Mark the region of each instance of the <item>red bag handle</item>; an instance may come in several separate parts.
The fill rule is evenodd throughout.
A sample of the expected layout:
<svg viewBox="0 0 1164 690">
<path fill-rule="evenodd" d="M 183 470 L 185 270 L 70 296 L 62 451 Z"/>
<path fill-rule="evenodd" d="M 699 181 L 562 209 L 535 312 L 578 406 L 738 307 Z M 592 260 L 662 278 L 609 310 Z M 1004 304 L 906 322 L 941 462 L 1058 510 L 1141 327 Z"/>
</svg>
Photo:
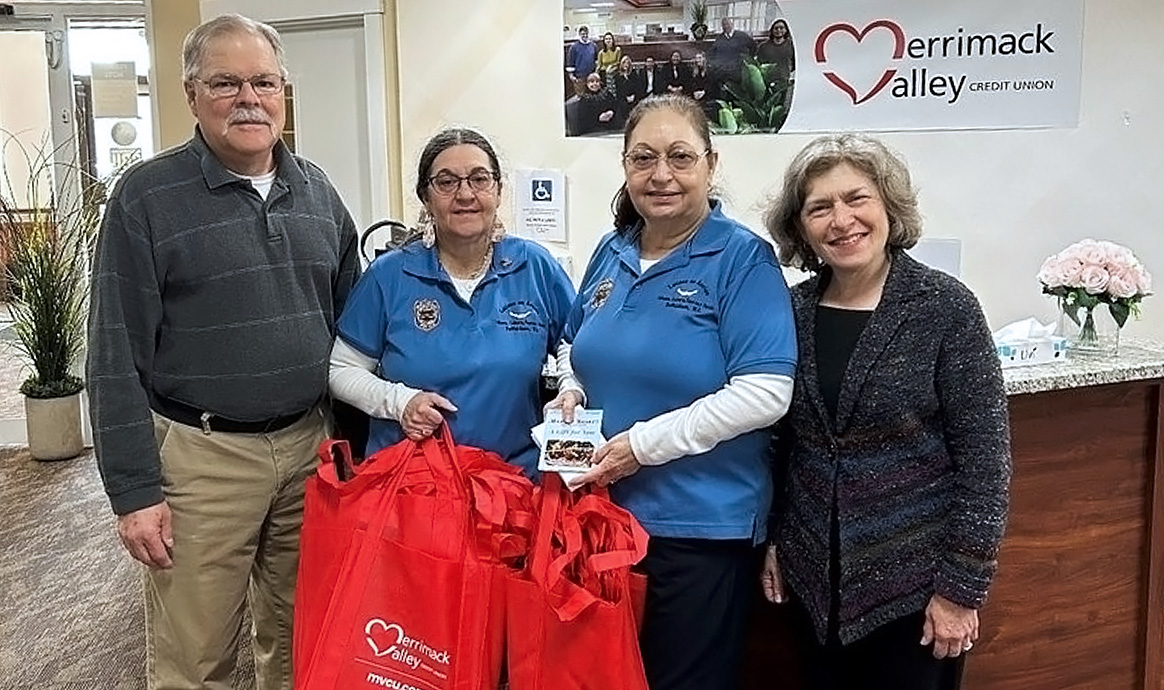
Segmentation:
<svg viewBox="0 0 1164 690">
<path fill-rule="evenodd" d="M 546 593 L 548 603 L 562 621 L 571 620 L 597 601 L 618 601 L 626 590 L 625 578 L 619 575 L 645 556 L 649 539 L 647 533 L 628 511 L 612 503 L 606 490 L 599 488 L 586 489 L 586 493 L 565 492 L 558 474 L 546 473 L 539 494 L 536 535 L 530 549 L 529 575 Z"/>
<path fill-rule="evenodd" d="M 338 495 L 344 496 L 357 494 L 367 490 L 375 484 L 383 482 L 385 477 L 396 473 L 400 465 L 414 452 L 414 447 L 402 444 L 384 449 L 371 456 L 359 465 L 355 465 L 349 443 L 345 440 L 328 439 L 322 442 L 318 450 L 320 461 L 316 471 L 316 477 Z"/>
<path fill-rule="evenodd" d="M 628 511 L 595 494 L 590 494 L 580 499 L 574 510 L 580 521 L 593 517 L 599 518 L 599 522 L 607 528 L 617 526 L 623 529 L 604 530 L 603 538 L 597 546 L 603 551 L 588 554 L 587 562 L 592 571 L 598 573 L 619 568 L 628 567 L 637 563 L 645 557 L 649 540 L 647 533 Z"/>
<path fill-rule="evenodd" d="M 598 600 L 596 596 L 576 583 L 578 573 L 573 573 L 573 580 L 564 574 L 566 569 L 574 564 L 582 550 L 582 529 L 575 516 L 562 506 L 564 490 L 560 477 L 555 473 L 545 473 L 542 478 L 541 501 L 538 509 L 537 532 L 530 550 L 530 576 L 546 593 L 550 606 L 562 621 L 572 620 Z M 562 553 L 554 558 L 554 537 L 558 537 L 558 542 L 562 547 Z"/>
<path fill-rule="evenodd" d="M 347 440 L 329 438 L 323 441 L 318 450 L 320 461 L 319 472 L 323 472 L 326 468 L 329 474 L 325 479 L 332 485 L 352 479 L 356 472 L 350 445 Z"/>
<path fill-rule="evenodd" d="M 418 442 L 410 441 L 421 452 L 434 476 L 445 479 L 445 482 L 437 482 L 438 490 L 441 486 L 454 488 L 452 493 L 459 498 L 466 499 L 471 498 L 469 484 L 456 453 L 456 446 L 447 422 L 439 424 L 439 437 L 435 435 L 425 438 Z"/>
<path fill-rule="evenodd" d="M 356 493 L 379 481 L 381 476 L 395 473 L 399 464 L 410 460 L 419 454 L 436 477 L 446 478 L 447 482 L 438 482 L 438 485 L 452 485 L 457 496 L 463 498 L 469 498 L 468 484 L 455 452 L 456 445 L 446 424 L 441 424 L 439 437 L 429 437 L 419 442 L 408 439 L 373 453 L 357 466 L 354 462 L 350 446 L 346 440 L 328 439 L 322 442 L 318 452 L 321 461 L 316 473 L 321 480 L 344 494 Z"/>
</svg>

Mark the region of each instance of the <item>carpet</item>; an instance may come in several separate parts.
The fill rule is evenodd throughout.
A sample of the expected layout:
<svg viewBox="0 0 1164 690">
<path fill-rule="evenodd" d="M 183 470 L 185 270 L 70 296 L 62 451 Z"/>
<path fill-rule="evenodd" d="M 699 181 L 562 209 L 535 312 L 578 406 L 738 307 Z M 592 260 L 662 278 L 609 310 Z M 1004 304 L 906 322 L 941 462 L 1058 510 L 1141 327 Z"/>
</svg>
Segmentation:
<svg viewBox="0 0 1164 690">
<path fill-rule="evenodd" d="M 144 615 L 141 597 L 141 568 L 120 546 L 111 514 L 91 452 L 74 460 L 49 463 L 33 461 L 25 448 L 0 448 L 0 683 L 0 690 L 144 690 Z M 248 641 L 244 640 L 235 679 L 236 690 L 253 690 L 253 662 Z"/>
</svg>

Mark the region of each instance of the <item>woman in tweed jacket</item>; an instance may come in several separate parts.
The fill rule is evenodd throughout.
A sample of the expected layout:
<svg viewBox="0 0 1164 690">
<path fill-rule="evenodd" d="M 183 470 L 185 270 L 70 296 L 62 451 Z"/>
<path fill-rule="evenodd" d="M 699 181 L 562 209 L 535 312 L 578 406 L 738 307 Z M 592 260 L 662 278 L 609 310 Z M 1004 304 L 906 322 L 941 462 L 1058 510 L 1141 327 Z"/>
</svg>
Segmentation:
<svg viewBox="0 0 1164 690">
<path fill-rule="evenodd" d="M 1010 468 L 1007 408 L 1000 368 L 982 310 L 971 291 L 952 277 L 916 262 L 902 251 L 915 244 L 922 230 L 916 199 L 905 164 L 876 139 L 850 134 L 820 138 L 808 145 L 789 166 L 781 193 L 764 219 L 784 263 L 816 274 L 792 290 L 800 356 L 792 405 L 779 434 L 776 511 L 763 578 L 766 596 L 773 601 L 791 599 L 803 624 L 813 688 L 920 690 L 956 689 L 961 671 L 960 657 L 978 636 L 978 614 L 993 576 L 1007 511 Z"/>
</svg>

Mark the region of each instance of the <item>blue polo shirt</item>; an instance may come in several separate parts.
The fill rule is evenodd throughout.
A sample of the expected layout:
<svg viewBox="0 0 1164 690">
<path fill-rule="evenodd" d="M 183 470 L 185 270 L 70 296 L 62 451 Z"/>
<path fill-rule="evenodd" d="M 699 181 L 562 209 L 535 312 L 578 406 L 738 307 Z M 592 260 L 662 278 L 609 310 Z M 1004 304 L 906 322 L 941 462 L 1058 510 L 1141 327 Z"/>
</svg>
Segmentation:
<svg viewBox="0 0 1164 690">
<path fill-rule="evenodd" d="M 439 263 L 435 250 L 414 241 L 375 260 L 353 289 L 337 325 L 339 335 L 355 349 L 379 361 L 380 377 L 444 396 L 459 408 L 456 413 L 445 413 L 454 438 L 459 443 L 494 451 L 536 477 L 537 451 L 528 429 L 540 421 L 539 377 L 547 354 L 556 348 L 574 296 L 573 286 L 562 268 L 541 245 L 522 239 L 507 236 L 495 246 L 493 262 L 467 304 Z M 399 423 L 394 420 L 372 419 L 367 450 L 370 454 L 405 438 Z"/>
<path fill-rule="evenodd" d="M 572 366 L 588 397 L 587 407 L 604 409 L 603 431 L 607 439 L 636 423 L 687 405 L 722 388 L 734 375 L 775 374 L 794 377 L 797 347 L 789 292 L 771 246 L 744 226 L 724 216 L 717 201 L 708 219 L 687 242 L 641 273 L 637 228 L 624 237 L 612 232 L 602 240 L 590 261 L 563 337 L 572 342 Z M 707 453 L 680 458 L 658 467 L 646 467 L 611 487 L 612 498 L 631 511 L 651 535 L 664 537 L 763 540 L 772 493 L 767 451 L 771 430 L 762 428 L 722 443 Z"/>
</svg>

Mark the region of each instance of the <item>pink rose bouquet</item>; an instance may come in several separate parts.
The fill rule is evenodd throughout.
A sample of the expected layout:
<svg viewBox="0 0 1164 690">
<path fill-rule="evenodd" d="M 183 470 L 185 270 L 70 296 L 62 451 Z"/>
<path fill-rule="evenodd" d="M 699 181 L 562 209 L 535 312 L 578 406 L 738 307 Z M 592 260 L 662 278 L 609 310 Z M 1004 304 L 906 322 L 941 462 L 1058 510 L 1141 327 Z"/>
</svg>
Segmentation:
<svg viewBox="0 0 1164 690">
<path fill-rule="evenodd" d="M 1151 292 L 1151 276 L 1143 265 L 1128 248 L 1111 242 L 1085 239 L 1070 246 L 1045 260 L 1038 274 L 1044 293 L 1056 296 L 1064 313 L 1085 332 L 1090 329 L 1094 333 L 1092 310 L 1100 304 L 1106 304 L 1118 327 L 1122 328 L 1130 315 L 1138 315 L 1140 301 Z M 1078 313 L 1080 309 L 1086 310 L 1085 320 L 1081 321 Z"/>
</svg>

